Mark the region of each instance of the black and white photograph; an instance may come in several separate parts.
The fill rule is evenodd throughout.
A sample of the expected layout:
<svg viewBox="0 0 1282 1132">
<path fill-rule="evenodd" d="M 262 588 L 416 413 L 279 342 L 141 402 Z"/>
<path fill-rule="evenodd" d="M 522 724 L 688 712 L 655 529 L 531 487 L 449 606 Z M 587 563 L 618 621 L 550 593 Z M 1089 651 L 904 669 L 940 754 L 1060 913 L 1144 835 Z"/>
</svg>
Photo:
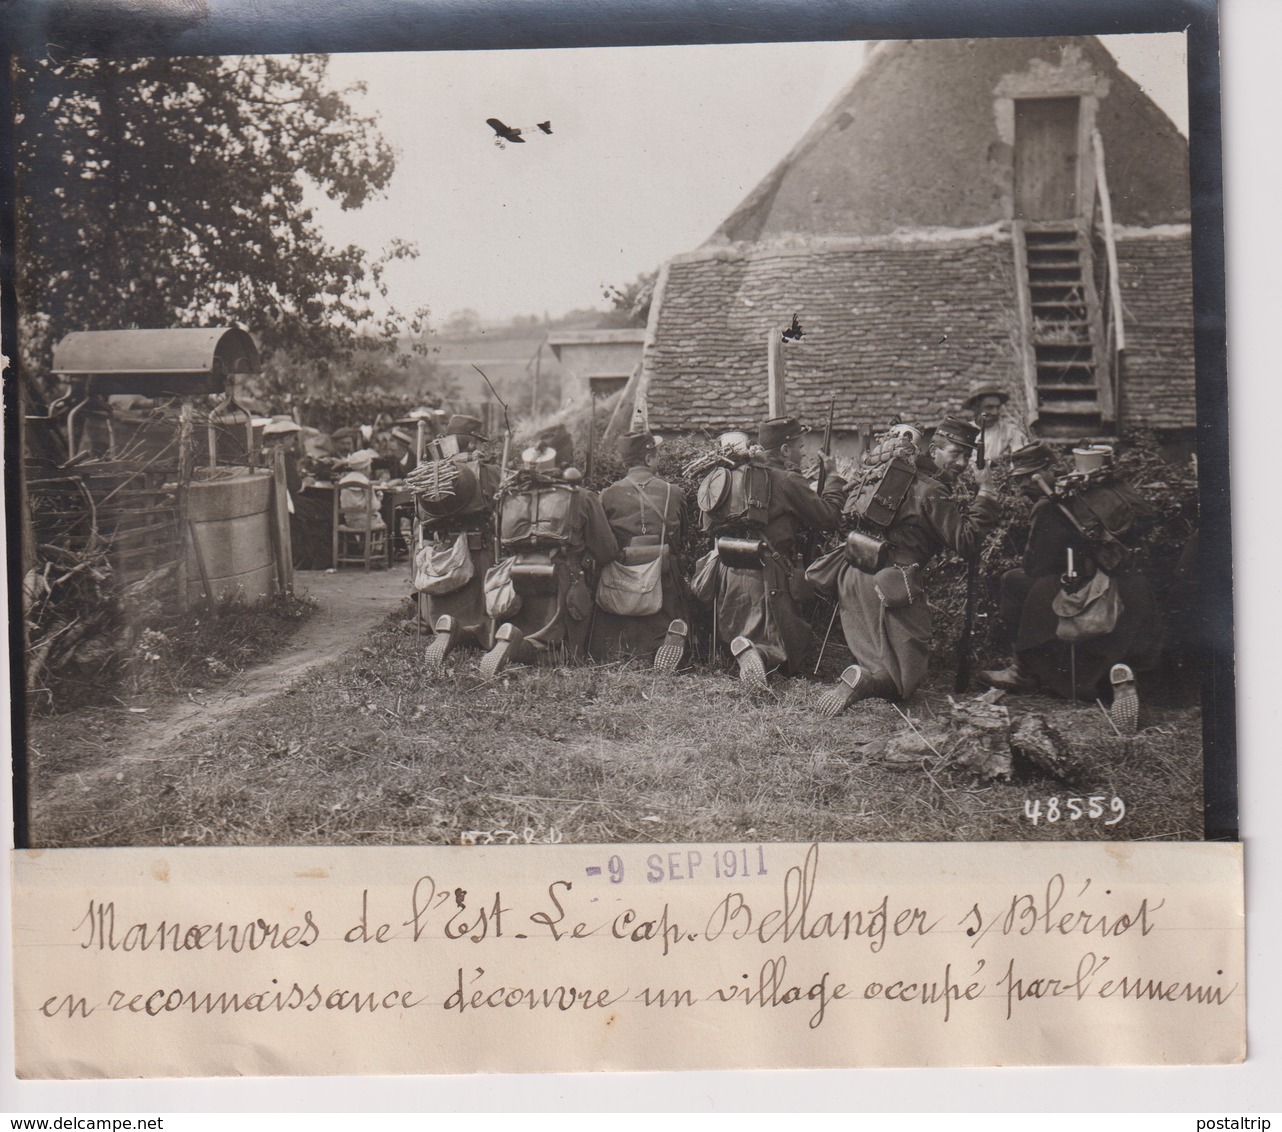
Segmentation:
<svg viewBox="0 0 1282 1132">
<path fill-rule="evenodd" d="M 859 1069 L 866 1104 L 927 1108 L 1060 1108 L 1224 1104 L 1261 1076 L 1262 929 L 1259 761 L 1238 798 L 1238 675 L 1248 746 L 1258 761 L 1268 663 L 1234 664 L 1234 609 L 1257 649 L 1272 612 L 1258 552 L 1263 383 L 1234 385 L 1232 522 L 1226 321 L 1261 304 L 1226 287 L 1219 18 L 1214 0 L 1068 0 L 1053 6 L 854 0 L 838 5 L 621 5 L 289 0 L 35 0 L 7 13 L 3 300 L 11 750 L 14 1073 L 29 1100 L 222 1107 L 217 1077 L 237 1077 L 239 1108 L 288 1105 L 419 1109 L 421 1081 L 465 1107 L 565 1104 L 568 1071 L 603 1108 L 663 1106 L 661 1081 L 695 1107 L 827 1104 L 811 1069 Z M 1223 117 L 1255 157 L 1240 84 Z"/>
<path fill-rule="evenodd" d="M 17 471 L 14 646 L 22 680 L 15 809 L 20 847 L 508 845 L 630 842 L 1196 840 L 1234 832 L 1230 599 L 1201 591 L 1200 564 L 1227 560 L 1227 507 L 1203 513 L 1227 479 L 1222 372 L 1198 373 L 1187 38 L 1184 32 L 477 51 L 233 55 L 185 54 L 181 19 L 155 54 L 59 50 L 17 59 L 12 78 L 16 237 L 11 473 Z M 1203 771 L 1213 764 L 1221 803 L 1209 809 Z M 1222 724 L 1203 719 L 1209 686 Z"/>
</svg>

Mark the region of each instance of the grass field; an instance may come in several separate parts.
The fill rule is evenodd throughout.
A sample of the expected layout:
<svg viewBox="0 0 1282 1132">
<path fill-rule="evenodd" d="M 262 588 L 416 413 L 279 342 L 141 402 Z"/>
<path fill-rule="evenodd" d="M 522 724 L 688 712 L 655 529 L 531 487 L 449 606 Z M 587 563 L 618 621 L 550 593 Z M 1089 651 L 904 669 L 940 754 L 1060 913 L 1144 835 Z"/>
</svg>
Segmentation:
<svg viewBox="0 0 1282 1132">
<path fill-rule="evenodd" d="M 778 679 L 762 701 L 746 701 L 730 672 L 698 669 L 665 681 L 639 663 L 563 668 L 516 668 L 485 684 L 475 672 L 476 653 L 457 653 L 444 674 L 429 678 L 413 631 L 389 619 L 348 652 L 256 706 L 145 758 L 130 758 L 127 718 L 102 712 L 34 721 L 30 746 L 34 845 L 459 844 L 497 842 L 595 842 L 1099 839 L 1198 839 L 1202 831 L 1200 713 L 1190 708 L 1150 708 L 1138 737 L 1118 739 L 1099 710 L 1030 696 L 1008 701 L 1013 717 L 1040 710 L 1091 757 L 1097 780 L 1068 786 L 1024 764 L 1010 783 L 978 781 L 975 774 L 934 756 L 891 764 L 868 752 L 867 743 L 907 726 L 895 706 L 871 700 L 830 721 L 813 710 L 823 686 L 801 679 Z M 949 709 L 943 673 L 906 710 L 924 728 Z M 1068 818 L 1068 797 L 1104 797 L 1103 817 Z M 1108 808 L 1115 796 L 1126 805 L 1122 821 Z M 1033 800 L 1041 803 L 1036 826 L 1026 814 Z M 1046 820 L 1051 797 L 1060 820 Z"/>
</svg>

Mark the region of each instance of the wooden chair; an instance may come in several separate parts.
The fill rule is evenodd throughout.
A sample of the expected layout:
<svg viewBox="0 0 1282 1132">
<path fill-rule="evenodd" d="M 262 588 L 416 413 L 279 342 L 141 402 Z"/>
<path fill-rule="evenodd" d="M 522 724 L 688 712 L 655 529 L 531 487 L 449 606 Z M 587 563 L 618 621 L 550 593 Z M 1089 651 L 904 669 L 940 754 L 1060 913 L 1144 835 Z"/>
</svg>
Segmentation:
<svg viewBox="0 0 1282 1132">
<path fill-rule="evenodd" d="M 342 487 L 335 483 L 333 497 L 333 565 L 336 570 L 345 565 L 362 565 L 367 572 L 376 561 L 381 566 L 387 563 L 388 544 L 386 527 L 372 530 L 362 527 L 351 527 L 344 524 L 341 506 Z M 374 507 L 374 486 L 368 483 L 363 489 L 365 493 L 367 522 L 371 523 L 378 514 Z"/>
</svg>

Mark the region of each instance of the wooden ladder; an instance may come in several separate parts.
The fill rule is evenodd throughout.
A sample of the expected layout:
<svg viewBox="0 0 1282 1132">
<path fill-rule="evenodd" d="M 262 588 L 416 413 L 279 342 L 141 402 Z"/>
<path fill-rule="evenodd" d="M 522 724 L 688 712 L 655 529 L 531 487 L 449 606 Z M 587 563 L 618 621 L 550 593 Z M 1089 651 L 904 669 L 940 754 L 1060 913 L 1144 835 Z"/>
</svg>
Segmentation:
<svg viewBox="0 0 1282 1132">
<path fill-rule="evenodd" d="M 1030 380 L 1029 394 L 1036 407 L 1037 431 L 1044 437 L 1078 437 L 1111 431 L 1115 417 L 1111 388 L 1099 361 L 1105 356 L 1101 312 L 1094 277 L 1094 259 L 1090 241 L 1083 225 L 1070 221 L 1016 223 L 1014 233 L 1024 327 L 1025 362 Z"/>
</svg>

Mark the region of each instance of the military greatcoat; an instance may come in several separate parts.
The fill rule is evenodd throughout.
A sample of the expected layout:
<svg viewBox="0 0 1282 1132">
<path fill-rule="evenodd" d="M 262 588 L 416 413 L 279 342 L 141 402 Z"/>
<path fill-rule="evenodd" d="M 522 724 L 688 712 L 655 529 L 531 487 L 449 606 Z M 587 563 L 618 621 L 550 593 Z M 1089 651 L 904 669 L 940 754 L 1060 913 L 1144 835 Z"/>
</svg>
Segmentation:
<svg viewBox="0 0 1282 1132">
<path fill-rule="evenodd" d="M 838 577 L 838 590 L 842 625 L 846 642 L 855 660 L 871 674 L 889 676 L 899 697 L 911 697 L 927 673 L 933 620 L 925 592 L 910 604 L 894 609 L 885 608 L 872 575 L 846 564 Z M 964 558 L 975 558 L 999 514 L 999 502 L 987 494 L 978 495 L 969 507 L 955 501 L 940 481 L 918 471 L 885 537 L 892 547 L 890 562 L 897 566 L 924 565 L 942 550 L 950 550 Z"/>
<path fill-rule="evenodd" d="M 592 590 L 587 571 L 589 557 L 598 569 L 618 557 L 618 544 L 604 513 L 599 496 L 588 489 L 568 485 L 561 488 L 572 493 L 569 515 L 569 542 L 553 554 L 556 563 L 555 584 L 548 593 L 523 594 L 519 613 L 506 619 L 523 633 L 524 639 L 511 658 L 517 661 L 530 662 L 553 657 L 562 649 L 569 658 L 578 658 L 585 652 L 593 608 Z M 501 538 L 507 538 L 509 532 L 501 531 Z"/>
<path fill-rule="evenodd" d="M 601 494 L 601 505 L 621 550 L 638 540 L 668 546 L 667 563 L 662 580 L 662 606 L 654 615 L 631 617 L 617 616 L 598 607 L 595 611 L 590 649 L 594 656 L 605 657 L 621 654 L 632 656 L 653 653 L 663 642 L 667 627 L 674 618 L 687 618 L 687 594 L 685 582 L 678 568 L 676 552 L 685 532 L 686 518 L 685 498 L 680 488 L 659 478 L 645 467 L 629 469 L 625 478 L 607 487 Z"/>
<path fill-rule="evenodd" d="M 440 595 L 419 593 L 421 612 L 429 625 L 435 625 L 437 618 L 448 613 L 455 618 L 459 642 L 470 643 L 487 650 L 493 646 L 494 624 L 486 613 L 483 584 L 486 571 L 494 564 L 493 502 L 499 487 L 500 469 L 495 463 L 480 460 L 474 453 L 460 453 L 448 458 L 451 462 L 468 467 L 475 474 L 478 486 L 477 499 L 461 514 L 435 519 L 420 511 L 423 535 L 440 548 L 452 544 L 462 532 L 467 534 L 475 574 L 467 584 L 452 593 Z"/>
<path fill-rule="evenodd" d="M 1149 581 L 1127 562 L 1107 570 L 1123 606 L 1112 632 L 1076 643 L 1075 657 L 1057 635 L 1059 619 L 1051 605 L 1061 588 L 1069 549 L 1073 550 L 1075 567 L 1085 580 L 1099 568 L 1100 544 L 1085 537 L 1054 501 L 1043 498 L 1033 508 L 1028 541 L 1021 567 L 1002 576 L 1000 615 L 1014 630 L 1014 651 L 1021 673 L 1037 678 L 1043 689 L 1068 697 L 1072 692 L 1074 663 L 1078 694 L 1095 696 L 1114 663 L 1128 663 L 1136 672 L 1151 669 L 1160 662 L 1162 630 L 1159 608 Z M 1098 524 L 1129 536 L 1147 509 L 1129 485 L 1119 482 L 1091 487 L 1063 502 L 1088 532 Z"/>
<path fill-rule="evenodd" d="M 760 457 L 755 461 L 769 469 L 771 480 L 766 522 L 762 532 L 771 550 L 760 567 L 719 566 L 716 595 L 716 622 L 719 641 L 728 644 L 737 636 L 747 637 L 757 648 L 767 669 L 778 667 L 787 673 L 799 669 L 814 642 L 811 627 L 799 609 L 796 595 L 803 585 L 804 566 L 797 541 L 806 530 L 835 530 L 846 491 L 846 481 L 836 474 L 829 477 L 821 497 L 793 463 L 774 457 Z"/>
</svg>

